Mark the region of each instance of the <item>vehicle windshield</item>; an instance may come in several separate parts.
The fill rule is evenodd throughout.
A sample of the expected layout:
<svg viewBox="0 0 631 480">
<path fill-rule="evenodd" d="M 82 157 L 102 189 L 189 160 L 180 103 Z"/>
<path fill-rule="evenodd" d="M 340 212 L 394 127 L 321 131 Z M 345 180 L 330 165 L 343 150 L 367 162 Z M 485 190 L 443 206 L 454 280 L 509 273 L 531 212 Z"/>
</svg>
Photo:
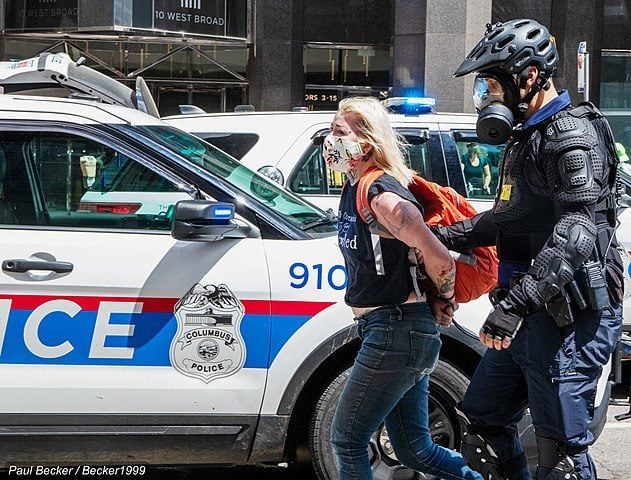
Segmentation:
<svg viewBox="0 0 631 480">
<path fill-rule="evenodd" d="M 174 127 L 163 125 L 150 125 L 148 126 L 135 126 L 135 128 L 157 143 L 183 157 L 205 170 L 229 182 L 246 195 L 257 200 L 284 217 L 302 230 L 308 230 L 312 233 L 329 233 L 336 230 L 336 217 L 308 203 L 296 195 L 264 176 L 246 167 L 237 160 L 208 143 L 194 136 Z"/>
</svg>

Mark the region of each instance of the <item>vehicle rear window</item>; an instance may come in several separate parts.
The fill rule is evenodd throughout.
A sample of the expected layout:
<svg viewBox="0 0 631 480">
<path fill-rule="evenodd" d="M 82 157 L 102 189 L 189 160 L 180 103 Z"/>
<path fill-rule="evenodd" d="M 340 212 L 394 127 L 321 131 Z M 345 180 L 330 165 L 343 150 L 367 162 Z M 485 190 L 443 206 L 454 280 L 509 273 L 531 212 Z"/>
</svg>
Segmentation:
<svg viewBox="0 0 631 480">
<path fill-rule="evenodd" d="M 259 141 L 259 135 L 252 133 L 198 133 L 197 136 L 201 138 L 237 159 L 241 160 L 254 146 Z"/>
<path fill-rule="evenodd" d="M 467 198 L 480 199 L 494 199 L 499 177 L 499 163 L 504 151 L 506 144 L 492 145 L 480 142 L 475 131 L 453 131 L 452 136 L 456 143 L 456 151 L 465 183 Z"/>
</svg>

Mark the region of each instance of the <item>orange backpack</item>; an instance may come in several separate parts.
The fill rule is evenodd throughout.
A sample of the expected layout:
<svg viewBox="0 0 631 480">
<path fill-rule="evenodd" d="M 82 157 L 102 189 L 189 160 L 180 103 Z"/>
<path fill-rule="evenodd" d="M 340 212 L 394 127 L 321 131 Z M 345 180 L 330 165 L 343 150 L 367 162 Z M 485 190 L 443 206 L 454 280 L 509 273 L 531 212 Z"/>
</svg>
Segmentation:
<svg viewBox="0 0 631 480">
<path fill-rule="evenodd" d="M 474 207 L 463 197 L 449 187 L 444 187 L 415 175 L 408 189 L 422 206 L 424 210 L 424 219 L 428 226 L 446 226 L 473 216 L 477 213 Z M 472 250 L 471 255 L 462 255 L 455 253 L 456 265 L 455 300 L 459 303 L 463 303 L 476 299 L 489 291 L 496 286 L 498 279 L 498 259 L 495 247 L 477 247 Z M 368 190 L 372 183 L 383 174 L 383 170 L 374 167 L 367 170 L 360 179 L 357 191 L 356 200 L 357 211 L 364 222 L 368 223 L 372 231 L 376 231 L 376 220 L 368 201 Z M 375 247 L 375 239 L 372 246 Z"/>
</svg>

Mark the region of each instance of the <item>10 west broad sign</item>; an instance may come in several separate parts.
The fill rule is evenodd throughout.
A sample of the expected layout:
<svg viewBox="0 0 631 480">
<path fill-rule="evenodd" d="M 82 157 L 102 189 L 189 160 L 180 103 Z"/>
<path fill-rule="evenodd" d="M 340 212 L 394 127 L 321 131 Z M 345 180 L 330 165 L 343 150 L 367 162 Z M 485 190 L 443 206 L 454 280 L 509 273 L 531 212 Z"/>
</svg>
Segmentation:
<svg viewBox="0 0 631 480">
<path fill-rule="evenodd" d="M 154 0 L 153 13 L 153 21 L 154 29 L 160 30 L 219 36 L 231 36 L 228 27 L 230 13 L 228 6 L 228 0 Z"/>
<path fill-rule="evenodd" d="M 101 29 L 104 33 L 120 31 L 121 27 L 133 34 L 135 30 L 146 32 L 148 30 L 181 34 L 204 35 L 245 39 L 247 35 L 248 0 L 4 0 L 5 10 L 5 29 L 11 31 L 56 31 L 61 30 L 76 31 Z"/>
</svg>

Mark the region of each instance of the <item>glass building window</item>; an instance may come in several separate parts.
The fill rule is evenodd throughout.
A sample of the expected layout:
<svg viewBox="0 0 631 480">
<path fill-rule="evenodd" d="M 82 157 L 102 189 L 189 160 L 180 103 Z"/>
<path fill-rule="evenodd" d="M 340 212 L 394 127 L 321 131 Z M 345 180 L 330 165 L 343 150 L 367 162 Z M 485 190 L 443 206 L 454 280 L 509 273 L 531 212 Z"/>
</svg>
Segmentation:
<svg viewBox="0 0 631 480">
<path fill-rule="evenodd" d="M 393 60 L 388 47 L 334 48 L 325 48 L 307 45 L 304 54 L 305 83 L 316 85 L 342 85 L 365 86 L 387 86 L 390 82 L 390 74 L 393 64 Z"/>
<path fill-rule="evenodd" d="M 601 88 L 600 95 L 602 109 L 631 109 L 631 50 L 626 51 L 603 51 L 601 74 Z"/>
<path fill-rule="evenodd" d="M 68 41 L 15 38 L 5 38 L 5 51 L 4 60 L 19 60 L 35 56 L 45 51 L 56 53 L 66 51 L 75 61 L 81 56 L 87 56 L 87 65 L 109 75 L 116 73 L 134 77 L 134 72 L 139 71 L 144 78 L 191 80 L 197 79 L 214 81 L 243 82 L 246 74 L 248 47 L 244 45 L 232 46 L 194 46 L 183 48 L 181 44 L 163 43 L 147 43 L 72 39 Z M 174 55 L 168 56 L 172 51 Z"/>
</svg>

